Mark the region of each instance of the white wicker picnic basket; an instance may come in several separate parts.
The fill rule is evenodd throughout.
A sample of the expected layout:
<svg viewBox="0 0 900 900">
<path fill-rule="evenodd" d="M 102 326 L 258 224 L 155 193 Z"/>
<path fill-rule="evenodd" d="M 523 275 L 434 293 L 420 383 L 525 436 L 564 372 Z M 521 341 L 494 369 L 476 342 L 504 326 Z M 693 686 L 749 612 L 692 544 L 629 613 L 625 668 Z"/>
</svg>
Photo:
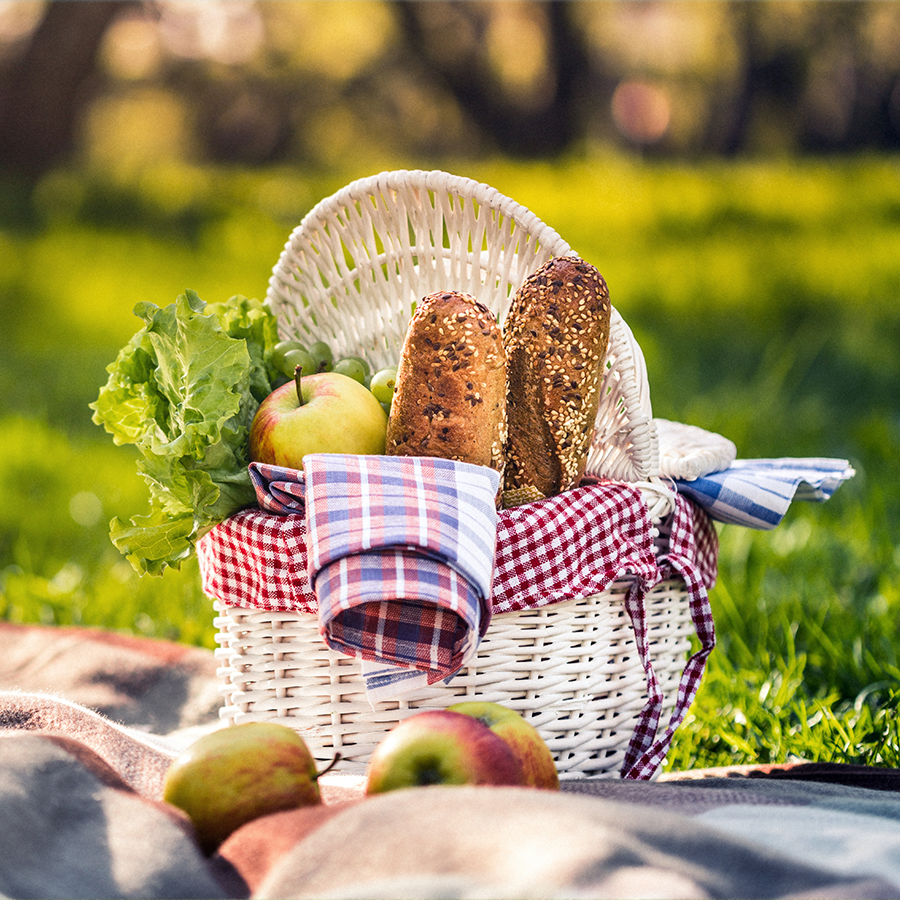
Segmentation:
<svg viewBox="0 0 900 900">
<path fill-rule="evenodd" d="M 624 600 L 630 582 L 621 579 L 603 593 L 524 612 L 495 615 L 473 663 L 450 681 L 373 708 L 366 696 L 359 661 L 328 649 L 319 635 L 316 615 L 227 606 L 216 600 L 220 688 L 226 701 L 221 716 L 230 723 L 273 719 L 297 728 L 322 762 L 341 752 L 343 772 L 363 772 L 374 748 L 395 723 L 422 708 L 447 706 L 464 698 L 491 700 L 518 710 L 539 730 L 553 752 L 561 777 L 617 777 L 648 687 Z M 273 271 L 267 295 L 283 337 L 329 341 L 336 355 L 363 355 L 374 368 L 395 365 L 415 303 L 429 292 L 445 289 L 467 290 L 489 306 L 503 323 L 512 293 L 548 258 L 573 253 L 561 237 L 528 210 L 486 185 L 438 171 L 391 171 L 354 182 L 318 204 L 293 231 Z M 623 318 L 613 309 L 604 389 L 588 465 L 589 474 L 640 484 L 656 523 L 672 510 L 673 497 L 658 479 L 658 445 L 643 356 Z M 673 707 L 694 631 L 684 582 L 671 579 L 652 588 L 645 598 L 651 661 L 664 696 L 663 723 Z"/>
</svg>

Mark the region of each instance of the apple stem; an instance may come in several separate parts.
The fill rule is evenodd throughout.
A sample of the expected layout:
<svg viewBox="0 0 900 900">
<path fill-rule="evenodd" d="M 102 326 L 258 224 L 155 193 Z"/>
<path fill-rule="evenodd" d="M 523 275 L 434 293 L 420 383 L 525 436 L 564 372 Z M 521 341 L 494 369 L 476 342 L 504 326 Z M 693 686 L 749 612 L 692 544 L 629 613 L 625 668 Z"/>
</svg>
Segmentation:
<svg viewBox="0 0 900 900">
<path fill-rule="evenodd" d="M 331 762 L 322 770 L 317 773 L 313 778 L 313 780 L 318 780 L 322 776 L 326 774 L 333 769 L 342 757 L 338 751 L 335 755 Z"/>
<path fill-rule="evenodd" d="M 302 376 L 302 365 L 296 365 L 294 372 L 294 379 L 299 406 L 303 406 L 304 402 L 302 394 L 301 384 Z"/>
</svg>

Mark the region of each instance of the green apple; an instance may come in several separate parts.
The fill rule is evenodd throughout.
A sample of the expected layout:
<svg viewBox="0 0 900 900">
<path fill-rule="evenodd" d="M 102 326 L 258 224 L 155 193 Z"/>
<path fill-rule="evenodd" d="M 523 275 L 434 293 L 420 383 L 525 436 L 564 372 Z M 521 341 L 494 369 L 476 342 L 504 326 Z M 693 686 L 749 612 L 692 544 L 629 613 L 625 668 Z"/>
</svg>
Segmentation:
<svg viewBox="0 0 900 900">
<path fill-rule="evenodd" d="M 550 750 L 537 730 L 516 711 L 497 703 L 486 701 L 465 701 L 449 706 L 448 710 L 475 717 L 505 741 L 519 761 L 527 784 L 534 787 L 555 790 L 559 789 L 558 771 Z"/>
<path fill-rule="evenodd" d="M 203 736 L 174 759 L 165 774 L 162 799 L 184 811 L 191 820 L 201 847 L 210 856 L 230 834 L 249 821 L 276 812 L 320 804 L 321 798 L 315 761 L 300 735 L 287 726 L 272 722 L 252 722 L 222 728 Z"/>
<path fill-rule="evenodd" d="M 395 725 L 374 749 L 367 768 L 366 794 L 375 794 L 403 788 L 431 785 L 524 785 L 524 778 L 520 764 L 507 744 L 476 718 L 459 713 L 434 709 L 417 713 Z"/>
<path fill-rule="evenodd" d="M 301 470 L 303 457 L 311 453 L 334 453 L 384 455 L 387 416 L 380 403 L 362 384 L 347 376 L 331 372 L 303 376 L 298 370 L 293 381 L 276 389 L 261 403 L 251 424 L 249 446 L 250 460 Z"/>
</svg>

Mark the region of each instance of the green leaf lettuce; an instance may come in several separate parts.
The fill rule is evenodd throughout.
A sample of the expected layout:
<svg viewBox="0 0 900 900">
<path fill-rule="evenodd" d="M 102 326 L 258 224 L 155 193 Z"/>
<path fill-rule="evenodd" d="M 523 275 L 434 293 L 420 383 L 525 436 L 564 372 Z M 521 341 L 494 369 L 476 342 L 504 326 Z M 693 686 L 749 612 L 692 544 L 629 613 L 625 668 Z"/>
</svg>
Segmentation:
<svg viewBox="0 0 900 900">
<path fill-rule="evenodd" d="M 137 304 L 133 312 L 145 323 L 108 368 L 109 378 L 92 407 L 94 422 L 106 428 L 117 445 L 134 444 L 140 452 L 136 468 L 150 489 L 150 511 L 127 524 L 116 518 L 111 524 L 111 540 L 139 572 L 161 574 L 167 566 L 176 568 L 192 554 L 196 541 L 226 517 L 256 501 L 247 470 L 249 427 L 258 405 L 272 389 L 272 374 L 266 366 L 266 356 L 278 338 L 274 315 L 259 301 L 237 296 L 224 303 L 207 305 L 194 291 L 187 291 L 165 309 L 146 302 Z"/>
</svg>

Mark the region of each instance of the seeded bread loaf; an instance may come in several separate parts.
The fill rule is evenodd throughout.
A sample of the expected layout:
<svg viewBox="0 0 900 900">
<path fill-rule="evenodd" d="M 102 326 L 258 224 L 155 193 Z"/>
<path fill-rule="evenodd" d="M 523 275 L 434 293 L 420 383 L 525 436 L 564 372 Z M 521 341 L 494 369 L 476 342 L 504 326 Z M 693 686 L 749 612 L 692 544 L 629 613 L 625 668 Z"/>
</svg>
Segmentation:
<svg viewBox="0 0 900 900">
<path fill-rule="evenodd" d="M 506 507 L 556 495 L 577 485 L 583 476 L 599 404 L 599 390 L 608 342 L 611 310 L 607 285 L 597 269 L 578 257 L 560 257 L 550 260 L 530 276 L 515 295 L 503 327 L 508 373 L 506 462 L 502 505 Z"/>
<path fill-rule="evenodd" d="M 492 312 L 469 294 L 450 291 L 429 294 L 420 302 L 408 327 L 400 357 L 387 431 L 386 450 L 387 455 L 442 457 L 490 467 L 503 474 L 506 428 L 506 360 L 500 328 Z"/>
</svg>

